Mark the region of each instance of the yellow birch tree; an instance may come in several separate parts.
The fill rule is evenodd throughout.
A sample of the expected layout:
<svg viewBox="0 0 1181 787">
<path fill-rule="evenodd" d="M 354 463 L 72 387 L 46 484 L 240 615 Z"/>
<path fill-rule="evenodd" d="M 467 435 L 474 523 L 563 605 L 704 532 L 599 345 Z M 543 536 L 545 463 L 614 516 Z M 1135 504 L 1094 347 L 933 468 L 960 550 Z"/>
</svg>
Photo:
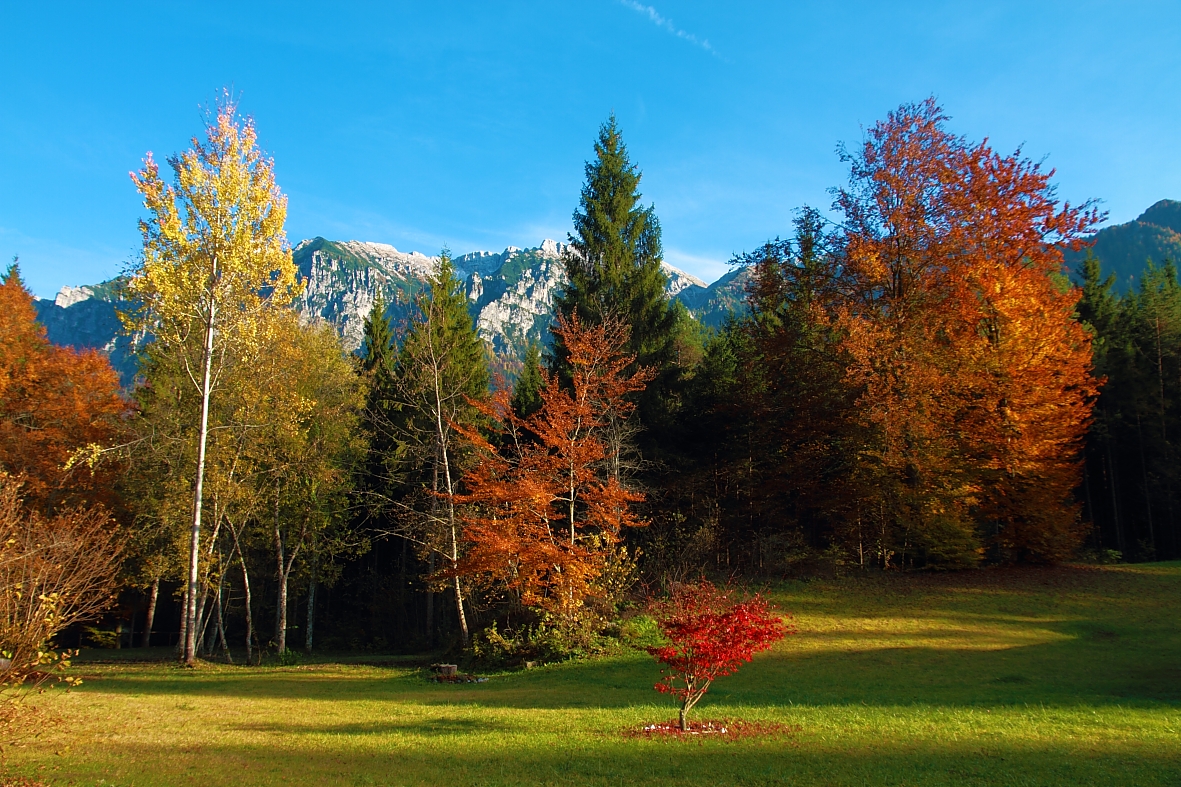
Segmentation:
<svg viewBox="0 0 1181 787">
<path fill-rule="evenodd" d="M 289 307 L 298 293 L 296 274 L 285 232 L 286 199 L 275 184 L 273 162 L 259 150 L 253 121 L 239 116 L 235 103 L 226 96 L 207 124 L 205 142 L 193 138 L 190 150 L 166 160 L 174 174 L 172 185 L 165 182 L 150 151 L 140 172 L 131 174 L 149 216 L 139 222 L 144 244 L 141 257 L 130 272 L 127 299 L 135 305 L 123 317 L 125 328 L 150 335 L 156 353 L 170 358 L 199 396 L 187 579 L 183 619 L 185 664 L 193 664 L 196 656 L 196 626 L 205 459 L 210 424 L 210 404 L 227 369 L 249 370 L 250 360 L 268 346 L 266 311 Z"/>
</svg>

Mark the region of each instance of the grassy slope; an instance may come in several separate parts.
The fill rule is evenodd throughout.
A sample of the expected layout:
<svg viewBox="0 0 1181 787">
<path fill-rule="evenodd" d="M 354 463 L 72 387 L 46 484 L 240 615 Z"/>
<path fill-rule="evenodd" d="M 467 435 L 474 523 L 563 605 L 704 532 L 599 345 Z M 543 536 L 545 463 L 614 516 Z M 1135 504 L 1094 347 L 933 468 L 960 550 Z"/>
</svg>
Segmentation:
<svg viewBox="0 0 1181 787">
<path fill-rule="evenodd" d="M 162 665 L 83 665 L 87 684 L 70 694 L 54 691 L 40 700 L 49 713 L 72 720 L 9 755 L 9 768 L 53 783 L 162 785 L 303 784 L 352 785 L 605 784 L 957 784 L 1181 784 L 1181 630 L 1175 610 L 1181 594 L 1181 563 L 1095 569 L 993 570 L 953 575 L 787 584 L 773 594 L 782 608 L 795 612 L 800 633 L 735 676 L 720 681 L 696 716 L 776 720 L 802 726 L 793 740 L 688 743 L 624 738 L 620 731 L 673 716 L 670 704 L 650 689 L 657 669 L 642 655 L 499 676 L 474 687 L 429 685 L 411 668 L 332 664 L 262 670 L 212 666 L 190 671 Z"/>
</svg>

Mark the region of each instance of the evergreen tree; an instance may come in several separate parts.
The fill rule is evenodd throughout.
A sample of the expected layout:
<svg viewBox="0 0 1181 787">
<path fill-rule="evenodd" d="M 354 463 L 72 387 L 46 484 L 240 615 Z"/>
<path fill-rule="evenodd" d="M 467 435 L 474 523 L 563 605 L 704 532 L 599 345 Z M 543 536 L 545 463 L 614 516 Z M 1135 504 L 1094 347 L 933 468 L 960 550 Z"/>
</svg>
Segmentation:
<svg viewBox="0 0 1181 787">
<path fill-rule="evenodd" d="M 490 380 L 486 347 L 476 330 L 462 282 L 457 276 L 448 251 L 443 249 L 438 270 L 428 278 L 425 291 L 416 299 L 416 310 L 396 357 L 396 372 L 404 394 L 414 390 L 407 384 L 420 383 L 420 387 L 433 387 L 433 379 L 422 379 L 437 374 L 444 395 L 455 400 L 459 408 L 465 397 L 477 399 L 487 396 Z"/>
<path fill-rule="evenodd" d="M 665 292 L 666 278 L 661 268 L 662 250 L 660 225 L 652 206 L 643 207 L 638 187 L 642 176 L 631 162 L 614 115 L 600 129 L 593 161 L 587 163 L 579 208 L 573 215 L 575 232 L 570 237 L 572 251 L 565 260 L 569 284 L 556 301 L 557 312 L 567 319 L 574 316 L 587 325 L 596 325 L 612 318 L 630 326 L 629 353 L 636 355 L 636 365 L 653 367 L 658 375 L 640 399 L 640 417 L 647 427 L 663 421 L 671 405 L 669 400 L 684 372 L 678 362 L 678 340 L 692 333 L 689 314 L 671 304 Z M 550 367 L 567 386 L 570 378 L 568 351 L 560 337 L 555 337 Z"/>
<path fill-rule="evenodd" d="M 1181 453 L 1177 449 L 1181 417 L 1181 289 L 1174 264 L 1167 261 L 1158 266 L 1149 261 L 1136 290 L 1122 297 L 1112 293 L 1114 277 L 1102 278 L 1099 261 L 1090 255 L 1082 264 L 1083 296 L 1077 312 L 1093 334 L 1095 373 L 1104 382 L 1089 435 L 1082 496 L 1092 524 L 1095 547 L 1117 550 L 1130 560 L 1176 557 L 1181 551 L 1177 522 L 1180 504 L 1174 491 L 1181 476 Z"/>
<path fill-rule="evenodd" d="M 1092 335 L 1093 369 L 1098 379 L 1107 381 L 1096 404 L 1093 422 L 1088 433 L 1084 474 L 1085 519 L 1091 522 L 1094 532 L 1095 546 L 1102 547 L 1108 543 L 1122 553 L 1126 548 L 1118 521 L 1118 502 L 1115 498 L 1115 490 L 1112 460 L 1113 437 L 1117 430 L 1117 416 L 1110 390 L 1113 363 L 1118 364 L 1120 358 L 1118 332 L 1121 326 L 1121 301 L 1114 291 L 1115 275 L 1103 276 L 1100 261 L 1089 248 L 1081 265 L 1082 293 L 1077 309 L 1078 318 Z"/>
<path fill-rule="evenodd" d="M 1082 295 L 1077 308 L 1079 319 L 1090 328 L 1095 337 L 1093 348 L 1096 369 L 1101 371 L 1103 350 L 1102 338 L 1110 335 L 1118 318 L 1119 302 L 1113 291 L 1116 279 L 1114 275 L 1109 275 L 1103 280 L 1100 261 L 1089 249 L 1081 265 L 1082 280 Z"/>
<path fill-rule="evenodd" d="M 379 291 L 364 324 L 360 368 L 367 381 L 366 400 L 363 422 L 367 433 L 369 447 L 364 476 L 367 492 L 380 494 L 389 481 L 391 468 L 397 464 L 399 440 L 394 422 L 400 409 L 396 394 L 396 374 L 397 349 L 393 332 L 386 310 L 386 302 Z"/>
<path fill-rule="evenodd" d="M 383 295 L 379 290 L 364 324 L 362 343 L 360 350 L 363 368 L 367 371 L 371 372 L 379 368 L 391 368 L 395 350 L 393 332 L 386 311 L 386 303 Z"/>
<path fill-rule="evenodd" d="M 541 356 L 539 344 L 533 342 L 528 346 L 524 360 L 524 365 L 514 387 L 511 403 L 513 409 L 519 418 L 527 418 L 542 407 L 541 390 L 543 382 L 540 360 Z"/>
<path fill-rule="evenodd" d="M 1167 260 L 1160 267 L 1149 262 L 1135 291 L 1125 301 L 1123 336 L 1123 369 L 1126 379 L 1121 380 L 1119 410 L 1125 433 L 1122 443 L 1135 452 L 1131 455 L 1134 481 L 1126 490 L 1138 492 L 1125 508 L 1140 519 L 1138 553 L 1143 559 L 1177 554 L 1175 486 L 1181 474 L 1181 457 L 1176 449 L 1178 382 L 1181 377 L 1181 287 L 1175 265 Z"/>
<path fill-rule="evenodd" d="M 844 360 L 833 323 L 840 271 L 818 212 L 806 209 L 796 223 L 795 241 L 777 239 L 735 260 L 748 269 L 747 314 L 730 318 L 710 340 L 703 360 L 691 382 L 683 419 L 687 455 L 693 458 L 678 487 L 687 521 L 677 528 L 652 528 L 666 544 L 652 543 L 647 553 L 678 556 L 707 541 L 725 553 L 732 568 L 757 573 L 783 570 L 783 558 L 851 539 L 855 550 L 859 535 L 847 525 L 849 511 L 858 495 L 850 453 L 854 393 L 844 384 Z M 698 522 L 709 524 L 706 539 Z"/>
<path fill-rule="evenodd" d="M 397 400 L 402 412 L 396 420 L 407 454 L 399 459 L 409 482 L 425 492 L 404 502 L 411 513 L 408 524 L 417 543 L 425 545 L 428 574 L 436 573 L 436 559 L 441 557 L 448 569 L 454 569 L 462 549 L 453 499 L 468 458 L 457 439 L 456 427 L 473 427 L 479 420 L 479 412 L 471 402 L 488 397 L 489 373 L 486 348 L 475 329 L 461 281 L 457 277 L 447 249 L 442 251 L 438 270 L 428 279 L 426 290 L 416 298 L 416 310 L 397 355 L 395 374 Z M 454 574 L 451 581 L 460 633 L 466 645 L 469 633 L 459 576 Z M 428 634 L 432 626 L 433 596 L 428 596 Z"/>
</svg>

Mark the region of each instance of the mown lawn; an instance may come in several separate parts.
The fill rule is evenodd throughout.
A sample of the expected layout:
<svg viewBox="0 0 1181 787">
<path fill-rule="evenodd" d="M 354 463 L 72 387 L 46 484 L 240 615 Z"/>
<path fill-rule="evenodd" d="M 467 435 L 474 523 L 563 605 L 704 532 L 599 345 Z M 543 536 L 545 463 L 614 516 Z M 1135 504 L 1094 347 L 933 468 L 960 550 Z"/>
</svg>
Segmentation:
<svg viewBox="0 0 1181 787">
<path fill-rule="evenodd" d="M 433 685 L 411 667 L 332 663 L 261 669 L 208 665 L 192 671 L 160 664 L 80 664 L 85 686 L 68 694 L 55 689 L 39 700 L 45 712 L 62 720 L 39 739 L 7 752 L 7 770 L 56 784 L 153 785 L 513 785 L 517 784 L 830 785 L 1181 785 L 1181 563 L 1096 568 L 1008 569 L 941 575 L 787 583 L 771 593 L 780 608 L 794 613 L 800 633 L 715 687 L 695 716 L 773 721 L 800 726 L 793 736 L 759 740 L 682 742 L 626 738 L 625 731 L 674 716 L 671 702 L 651 689 L 659 671 L 645 654 L 494 676 L 484 685 Z"/>
</svg>

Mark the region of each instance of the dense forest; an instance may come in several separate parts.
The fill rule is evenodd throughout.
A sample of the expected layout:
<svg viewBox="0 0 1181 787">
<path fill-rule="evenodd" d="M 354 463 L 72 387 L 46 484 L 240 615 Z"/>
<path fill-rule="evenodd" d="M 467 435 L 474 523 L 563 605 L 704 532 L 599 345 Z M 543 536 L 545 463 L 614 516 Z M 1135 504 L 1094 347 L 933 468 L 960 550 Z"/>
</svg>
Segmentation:
<svg viewBox="0 0 1181 787">
<path fill-rule="evenodd" d="M 961 570 L 997 564 L 1171 559 L 1181 556 L 1174 489 L 1181 474 L 1181 287 L 1173 260 L 1149 260 L 1135 287 L 1119 287 L 1087 244 L 1104 217 L 1094 206 L 1063 203 L 1040 164 L 955 135 L 934 100 L 901 106 L 842 154 L 849 173 L 827 212 L 802 206 L 790 227 L 767 228 L 772 239 L 731 261 L 747 272 L 746 303 L 719 326 L 705 327 L 665 292 L 660 223 L 613 117 L 601 127 L 587 167 L 549 337 L 517 359 L 497 358 L 478 334 L 447 252 L 402 321 L 375 302 L 358 352 L 347 353 L 330 326 L 301 323 L 291 306 L 301 289 L 284 231 L 286 203 L 249 122 L 228 103 L 209 122 L 206 139 L 167 161 L 170 180 L 150 156 L 133 180 L 144 200 L 143 251 L 125 281 L 123 327 L 139 347 L 137 381 L 125 390 L 103 354 L 50 345 L 15 263 L 0 286 L 0 514 L 70 554 L 86 554 L 87 605 L 54 610 L 51 584 L 44 585 L 60 645 L 175 646 L 188 663 L 201 655 L 248 661 L 318 649 L 411 652 L 451 647 L 493 664 L 605 651 L 626 634 L 625 611 L 647 592 L 702 578 L 742 582 L 820 573 Z M 1072 280 L 1067 259 L 1084 258 Z"/>
</svg>

